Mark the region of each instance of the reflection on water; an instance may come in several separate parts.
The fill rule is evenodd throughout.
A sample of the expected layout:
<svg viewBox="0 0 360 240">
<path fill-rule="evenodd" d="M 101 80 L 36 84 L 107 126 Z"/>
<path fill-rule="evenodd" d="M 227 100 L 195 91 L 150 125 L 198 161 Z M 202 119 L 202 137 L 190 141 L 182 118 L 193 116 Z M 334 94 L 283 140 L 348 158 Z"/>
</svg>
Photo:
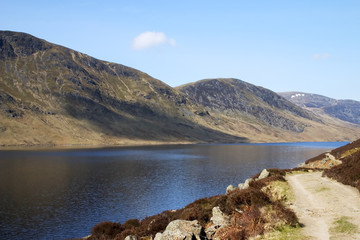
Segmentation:
<svg viewBox="0 0 360 240">
<path fill-rule="evenodd" d="M 291 168 L 307 159 L 330 149 L 343 145 L 345 143 L 297 143 L 295 144 L 253 144 L 231 145 L 194 145 L 115 148 L 90 150 L 17 151 L 0 151 L 0 158 L 0 239 L 63 239 L 73 237 L 80 237 L 88 235 L 92 226 L 102 221 L 122 222 L 131 218 L 141 218 L 158 213 L 164 210 L 181 208 L 196 199 L 224 193 L 227 185 L 232 184 L 236 185 L 265 168 Z"/>
</svg>

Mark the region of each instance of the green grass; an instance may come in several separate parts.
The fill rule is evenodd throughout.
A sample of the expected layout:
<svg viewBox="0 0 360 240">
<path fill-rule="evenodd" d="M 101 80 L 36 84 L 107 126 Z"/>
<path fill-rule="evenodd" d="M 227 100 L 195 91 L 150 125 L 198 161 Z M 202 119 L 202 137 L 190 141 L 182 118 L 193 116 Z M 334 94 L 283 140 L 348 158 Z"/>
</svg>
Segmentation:
<svg viewBox="0 0 360 240">
<path fill-rule="evenodd" d="M 274 200 L 280 200 L 283 202 L 293 201 L 295 198 L 294 194 L 291 188 L 287 182 L 281 181 L 275 181 L 271 183 L 270 182 L 269 186 L 271 190 L 272 194 L 275 198 Z"/>
<path fill-rule="evenodd" d="M 287 225 L 283 225 L 275 230 L 266 234 L 267 235 L 260 237 L 262 238 L 257 238 L 257 240 L 289 240 L 287 239 L 296 240 L 302 240 L 309 239 L 308 237 L 304 236 L 301 232 L 301 227 L 294 227 Z"/>
<path fill-rule="evenodd" d="M 341 217 L 341 218 L 337 220 L 332 224 L 336 225 L 329 230 L 333 233 L 342 233 L 349 234 L 357 232 L 358 228 L 356 225 L 348 221 L 350 219 L 347 217 Z"/>
</svg>

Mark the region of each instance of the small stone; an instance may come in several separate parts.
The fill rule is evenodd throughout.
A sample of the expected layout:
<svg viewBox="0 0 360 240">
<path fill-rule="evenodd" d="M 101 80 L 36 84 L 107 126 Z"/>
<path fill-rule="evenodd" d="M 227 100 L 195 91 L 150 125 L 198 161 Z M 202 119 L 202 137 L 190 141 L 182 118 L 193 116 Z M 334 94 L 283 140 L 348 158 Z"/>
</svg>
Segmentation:
<svg viewBox="0 0 360 240">
<path fill-rule="evenodd" d="M 161 240 L 162 237 L 162 233 L 157 233 L 155 236 L 154 240 Z"/>
<path fill-rule="evenodd" d="M 232 191 L 236 189 L 233 185 L 229 185 L 226 189 L 226 194 L 227 194 Z"/>
<path fill-rule="evenodd" d="M 219 207 L 214 207 L 212 210 L 212 215 L 211 219 L 210 219 L 215 226 L 223 227 L 226 226 L 230 225 L 230 217 L 225 214 L 221 211 Z"/>
<path fill-rule="evenodd" d="M 265 169 L 260 173 L 260 177 L 259 175 L 258 180 L 263 179 L 269 176 L 269 172 Z"/>
<path fill-rule="evenodd" d="M 192 221 L 180 220 L 175 220 L 171 222 L 170 222 L 163 233 L 160 236 L 159 232 L 158 235 L 157 233 L 154 240 L 192 240 L 194 239 L 199 240 L 204 239 L 204 235 L 206 235 L 203 228 L 202 227 L 198 222 L 197 220 Z"/>
<path fill-rule="evenodd" d="M 301 168 L 306 166 L 306 163 L 302 163 L 298 164 L 298 167 Z"/>
<path fill-rule="evenodd" d="M 255 180 L 251 178 L 249 178 L 247 179 L 246 180 L 244 184 L 243 189 L 245 189 L 249 188 L 249 184 Z"/>
</svg>

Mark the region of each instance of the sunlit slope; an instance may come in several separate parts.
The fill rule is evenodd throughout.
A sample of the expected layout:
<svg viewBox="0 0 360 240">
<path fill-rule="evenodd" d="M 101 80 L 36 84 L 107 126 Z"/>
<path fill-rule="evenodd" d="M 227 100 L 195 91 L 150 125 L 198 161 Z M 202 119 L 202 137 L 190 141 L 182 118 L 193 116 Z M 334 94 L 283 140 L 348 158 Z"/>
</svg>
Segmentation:
<svg viewBox="0 0 360 240">
<path fill-rule="evenodd" d="M 234 142 L 246 140 L 241 138 L 232 136 L 210 129 L 198 124 L 199 116 L 195 114 L 199 109 L 185 95 L 144 73 L 122 65 L 101 61 L 86 55 L 45 41 L 23 33 L 1 32 L 0 37 L 1 52 L 0 57 L 1 66 L 0 75 L 1 130 L 0 143 L 4 145 L 13 144 L 120 144 L 139 142 L 188 142 L 227 141 Z"/>
<path fill-rule="evenodd" d="M 329 121 L 295 105 L 269 90 L 234 79 L 222 79 L 208 80 L 177 88 L 173 88 L 143 72 L 122 65 L 99 60 L 64 47 L 53 44 L 24 33 L 0 31 L 0 145 L 106 145 L 129 144 L 179 143 L 219 142 L 223 143 L 246 142 L 319 141 L 350 140 L 360 136 L 360 129 L 340 121 Z"/>
<path fill-rule="evenodd" d="M 220 78 L 216 79 L 207 79 L 177 87 L 177 89 L 184 93 L 195 102 L 203 107 L 212 116 L 216 119 L 217 128 L 230 133 L 241 133 L 251 139 L 258 142 L 267 141 L 327 141 L 354 140 L 359 134 L 359 127 L 337 119 L 324 117 L 302 108 L 284 98 L 272 91 L 237 79 L 229 78 Z"/>
</svg>

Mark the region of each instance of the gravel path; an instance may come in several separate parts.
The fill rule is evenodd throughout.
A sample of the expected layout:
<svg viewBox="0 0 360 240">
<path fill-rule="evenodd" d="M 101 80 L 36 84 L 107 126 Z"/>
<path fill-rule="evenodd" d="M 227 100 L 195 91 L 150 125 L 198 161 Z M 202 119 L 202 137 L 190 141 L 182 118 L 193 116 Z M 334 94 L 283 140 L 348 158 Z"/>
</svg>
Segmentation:
<svg viewBox="0 0 360 240">
<path fill-rule="evenodd" d="M 319 239 L 323 240 L 332 239 L 360 239 L 360 194 L 358 190 L 349 186 L 344 185 L 328 178 L 321 177 L 322 172 L 315 172 L 311 173 L 302 173 L 287 176 L 287 180 L 294 192 L 295 198 L 292 204 L 293 209 L 296 213 L 301 223 L 304 224 L 303 233 L 309 239 Z M 341 223 L 335 223 L 340 219 L 342 219 Z"/>
</svg>

